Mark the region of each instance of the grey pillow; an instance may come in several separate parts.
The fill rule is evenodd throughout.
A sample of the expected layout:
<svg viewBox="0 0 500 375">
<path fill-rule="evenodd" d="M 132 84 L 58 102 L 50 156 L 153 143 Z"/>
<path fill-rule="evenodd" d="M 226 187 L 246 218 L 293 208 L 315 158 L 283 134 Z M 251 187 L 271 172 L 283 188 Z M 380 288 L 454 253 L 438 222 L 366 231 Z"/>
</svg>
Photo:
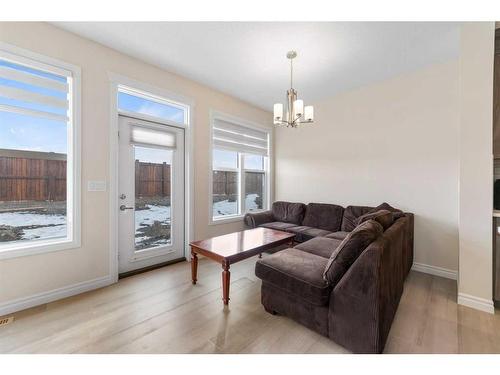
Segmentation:
<svg viewBox="0 0 500 375">
<path fill-rule="evenodd" d="M 364 222 L 358 226 L 351 232 L 346 237 L 332 254 L 325 268 L 323 275 L 324 280 L 331 286 L 335 286 L 338 282 L 369 244 L 377 238 L 383 233 L 383 226 L 374 220 L 371 219 Z"/>
<path fill-rule="evenodd" d="M 356 224 L 359 225 L 366 221 L 372 219 L 376 221 L 380 224 L 382 225 L 384 231 L 392 225 L 394 221 L 393 213 L 387 210 L 380 210 L 378 211 L 372 212 L 365 214 L 361 216 L 357 219 Z"/>
</svg>

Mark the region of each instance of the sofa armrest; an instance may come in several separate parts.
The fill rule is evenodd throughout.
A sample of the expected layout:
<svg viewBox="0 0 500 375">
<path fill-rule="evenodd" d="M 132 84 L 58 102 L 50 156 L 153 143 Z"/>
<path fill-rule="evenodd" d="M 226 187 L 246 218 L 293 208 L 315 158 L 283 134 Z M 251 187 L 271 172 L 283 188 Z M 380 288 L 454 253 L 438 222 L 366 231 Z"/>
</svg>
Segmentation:
<svg viewBox="0 0 500 375">
<path fill-rule="evenodd" d="M 339 344 L 356 353 L 380 353 L 383 348 L 379 333 L 379 279 L 380 251 L 376 240 L 358 258 L 331 292 L 329 311 L 329 337 Z"/>
<path fill-rule="evenodd" d="M 267 211 L 253 213 L 249 213 L 245 214 L 244 219 L 244 223 L 248 226 L 252 228 L 255 228 L 265 223 L 266 223 L 274 221 L 274 217 L 271 210 Z"/>
<path fill-rule="evenodd" d="M 368 246 L 349 269 L 333 290 L 330 297 L 329 320 L 329 335 L 335 341 L 356 352 L 367 353 L 379 353 L 383 351 L 403 290 L 405 276 L 405 260 L 403 252 L 407 233 L 407 217 L 398 220 L 390 227 L 375 241 Z"/>
<path fill-rule="evenodd" d="M 405 213 L 407 221 L 407 227 L 405 235 L 404 255 L 406 263 L 405 268 L 405 277 L 407 276 L 411 269 L 413 265 L 414 253 L 414 213 Z"/>
</svg>

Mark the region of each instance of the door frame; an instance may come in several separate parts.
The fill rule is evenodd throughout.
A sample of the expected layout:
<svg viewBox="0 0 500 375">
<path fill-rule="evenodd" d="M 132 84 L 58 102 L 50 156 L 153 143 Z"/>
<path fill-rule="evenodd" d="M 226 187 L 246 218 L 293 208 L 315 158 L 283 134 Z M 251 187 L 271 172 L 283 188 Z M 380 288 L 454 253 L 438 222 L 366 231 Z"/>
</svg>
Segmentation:
<svg viewBox="0 0 500 375">
<path fill-rule="evenodd" d="M 108 72 L 110 87 L 110 125 L 109 134 L 110 140 L 109 169 L 109 196 L 110 202 L 109 211 L 109 272 L 113 281 L 118 282 L 118 238 L 119 234 L 118 215 L 118 159 L 119 145 L 118 139 L 119 123 L 119 114 L 144 120 L 184 129 L 184 190 L 185 198 L 184 221 L 184 256 L 189 262 L 189 243 L 193 237 L 194 224 L 192 218 L 194 217 L 193 202 L 194 195 L 193 172 L 194 161 L 193 154 L 193 139 L 194 109 L 195 103 L 192 99 L 161 88 L 156 87 L 112 72 Z M 123 86 L 141 91 L 180 103 L 187 107 L 187 120 L 185 124 L 176 123 L 141 114 L 118 111 L 117 98 L 119 86 Z"/>
</svg>

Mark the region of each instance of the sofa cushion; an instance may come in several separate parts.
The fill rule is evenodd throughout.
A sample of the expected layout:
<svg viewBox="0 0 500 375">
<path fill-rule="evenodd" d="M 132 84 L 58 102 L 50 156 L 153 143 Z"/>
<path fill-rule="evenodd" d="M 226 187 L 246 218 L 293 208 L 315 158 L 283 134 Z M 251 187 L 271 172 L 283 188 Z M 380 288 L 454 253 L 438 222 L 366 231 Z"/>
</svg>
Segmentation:
<svg viewBox="0 0 500 375">
<path fill-rule="evenodd" d="M 391 212 L 402 212 L 402 211 L 389 205 L 389 204 L 385 202 L 372 209 L 371 212 L 375 212 L 381 210 L 387 210 Z"/>
<path fill-rule="evenodd" d="M 252 228 L 258 227 L 262 224 L 274 221 L 274 217 L 271 210 L 267 211 L 255 212 L 249 212 L 245 214 L 244 219 L 244 223 L 248 226 Z"/>
<path fill-rule="evenodd" d="M 357 219 L 357 225 L 361 224 L 366 221 L 372 219 L 376 221 L 380 224 L 381 224 L 384 230 L 384 231 L 392 225 L 394 221 L 393 214 L 393 213 L 387 210 L 377 210 L 379 211 L 371 212 L 367 213 L 361 216 Z"/>
<path fill-rule="evenodd" d="M 273 202 L 272 210 L 275 221 L 283 222 L 288 223 L 292 223 L 297 225 L 301 225 L 304 215 L 305 209 L 305 205 L 302 203 L 294 203 L 281 201 Z"/>
<path fill-rule="evenodd" d="M 361 216 L 367 213 L 373 209 L 372 207 L 364 206 L 347 206 L 344 211 L 341 228 L 341 231 L 347 232 L 351 232 L 357 226 L 356 219 Z"/>
<path fill-rule="evenodd" d="M 270 223 L 265 223 L 260 225 L 260 227 L 262 227 L 279 230 L 285 231 L 289 231 L 291 227 L 292 228 L 296 227 L 296 225 L 294 224 L 282 222 L 268 222 Z"/>
<path fill-rule="evenodd" d="M 331 255 L 325 268 L 323 275 L 324 279 L 332 286 L 335 286 L 342 277 L 368 245 L 381 235 L 383 232 L 383 226 L 374 220 L 368 220 L 356 227 L 342 242 Z"/>
<path fill-rule="evenodd" d="M 325 236 L 327 238 L 342 240 L 346 238 L 345 237 L 351 232 L 340 231 L 336 231 L 338 232 L 334 232 Z"/>
<path fill-rule="evenodd" d="M 328 238 L 326 237 L 317 237 L 297 245 L 293 248 L 316 255 L 321 256 L 328 259 L 336 248 L 341 244 L 342 240 Z"/>
<path fill-rule="evenodd" d="M 304 242 L 316 237 L 318 237 L 325 236 L 333 232 L 325 230 L 310 227 L 306 226 L 296 226 L 294 227 L 286 230 L 292 233 L 296 233 L 296 235 L 295 240 L 299 242 Z"/>
<path fill-rule="evenodd" d="M 328 303 L 331 289 L 323 278 L 322 273 L 329 259 L 293 248 L 289 248 L 265 257 L 256 262 L 255 275 L 264 281 L 301 298 L 314 305 L 325 305 Z"/>
<path fill-rule="evenodd" d="M 306 208 L 304 218 L 302 224 L 305 226 L 327 230 L 333 232 L 340 230 L 344 210 L 343 207 L 333 204 L 313 203 L 309 203 Z"/>
<path fill-rule="evenodd" d="M 395 221 L 401 218 L 406 216 L 406 214 L 404 212 L 400 211 L 401 212 L 392 212 L 393 216 L 393 220 Z"/>
</svg>

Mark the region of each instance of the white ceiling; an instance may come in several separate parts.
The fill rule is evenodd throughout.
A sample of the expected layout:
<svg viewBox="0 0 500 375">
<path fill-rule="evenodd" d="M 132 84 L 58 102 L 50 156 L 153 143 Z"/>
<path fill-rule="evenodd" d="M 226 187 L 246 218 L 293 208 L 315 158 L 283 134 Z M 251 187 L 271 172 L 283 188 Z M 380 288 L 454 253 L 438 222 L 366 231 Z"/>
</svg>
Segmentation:
<svg viewBox="0 0 500 375">
<path fill-rule="evenodd" d="M 288 50 L 295 49 L 299 55 L 294 61 L 294 85 L 300 96 L 308 104 L 337 93 L 379 81 L 435 63 L 447 61 L 459 57 L 459 23 L 449 23 L 331 22 L 326 23 L 260 22 L 56 22 L 57 26 L 142 60 L 202 83 L 270 111 L 274 102 L 283 102 L 289 83 L 289 63 L 285 56 Z"/>
</svg>

